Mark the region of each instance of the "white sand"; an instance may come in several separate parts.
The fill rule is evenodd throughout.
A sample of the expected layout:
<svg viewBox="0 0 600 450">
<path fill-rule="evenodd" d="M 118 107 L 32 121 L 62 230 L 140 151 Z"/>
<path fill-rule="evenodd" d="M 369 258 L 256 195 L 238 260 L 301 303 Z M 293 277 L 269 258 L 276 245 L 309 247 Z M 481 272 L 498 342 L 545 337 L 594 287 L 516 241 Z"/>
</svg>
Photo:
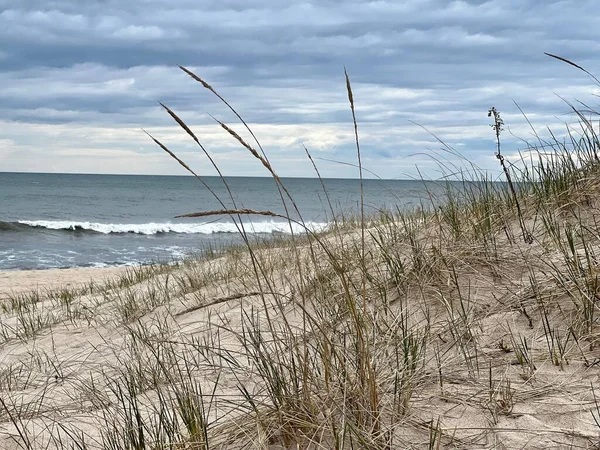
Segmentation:
<svg viewBox="0 0 600 450">
<path fill-rule="evenodd" d="M 76 268 L 45 270 L 5 271 L 0 271 L 0 299 L 4 299 L 12 293 L 34 290 L 36 289 L 41 291 L 67 286 L 81 285 L 92 280 L 99 282 L 123 272 L 127 267 L 110 267 L 108 268 Z"/>
</svg>

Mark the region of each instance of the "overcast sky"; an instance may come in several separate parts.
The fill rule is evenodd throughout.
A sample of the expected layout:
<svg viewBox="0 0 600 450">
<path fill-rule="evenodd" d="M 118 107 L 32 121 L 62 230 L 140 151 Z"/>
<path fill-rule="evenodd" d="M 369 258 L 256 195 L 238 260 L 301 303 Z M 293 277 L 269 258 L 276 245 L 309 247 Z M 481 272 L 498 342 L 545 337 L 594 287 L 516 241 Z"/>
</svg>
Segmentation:
<svg viewBox="0 0 600 450">
<path fill-rule="evenodd" d="M 142 127 L 161 140 L 204 176 L 215 174 L 200 151 L 157 103 L 164 102 L 187 121 L 227 175 L 267 175 L 261 165 L 210 118 L 210 113 L 246 136 L 234 115 L 209 92 L 176 67 L 183 64 L 206 80 L 240 112 L 258 137 L 275 168 L 283 176 L 313 176 L 312 167 L 305 157 L 302 143 L 318 158 L 356 164 L 353 129 L 344 80 L 344 65 L 353 85 L 364 167 L 385 178 L 410 178 L 418 174 L 438 178 L 441 144 L 419 124 L 463 154 L 461 165 L 471 162 L 485 169 L 497 169 L 494 153 L 494 138 L 486 112 L 492 105 L 501 111 L 507 126 L 502 138 L 509 157 L 533 135 L 514 102 L 518 103 L 538 130 L 550 126 L 559 134 L 573 118 L 562 98 L 596 103 L 598 90 L 584 73 L 544 55 L 544 51 L 564 56 L 600 75 L 600 38 L 595 1 L 408 1 L 154 0 L 0 0 L 0 171 L 167 174 L 184 174 L 183 169 L 143 134 Z M 355 167 L 316 159 L 324 176 L 356 177 Z"/>
</svg>

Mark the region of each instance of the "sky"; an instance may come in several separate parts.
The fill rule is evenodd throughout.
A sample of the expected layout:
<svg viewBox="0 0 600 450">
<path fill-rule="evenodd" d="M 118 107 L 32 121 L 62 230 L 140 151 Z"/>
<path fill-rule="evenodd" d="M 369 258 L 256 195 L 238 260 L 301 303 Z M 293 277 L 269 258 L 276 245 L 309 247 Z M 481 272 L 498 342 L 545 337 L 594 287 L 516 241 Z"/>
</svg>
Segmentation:
<svg viewBox="0 0 600 450">
<path fill-rule="evenodd" d="M 357 153 L 344 76 L 345 67 L 352 83 L 365 176 L 388 178 L 436 178 L 473 167 L 500 172 L 495 155 L 495 138 L 487 113 L 492 105 L 500 111 L 505 123 L 501 147 L 510 161 L 536 139 L 520 107 L 535 130 L 543 136 L 551 129 L 560 138 L 576 120 L 565 100 L 597 104 L 598 87 L 583 72 L 543 54 L 549 52 L 570 59 L 600 77 L 600 29 L 597 25 L 596 1 L 473 1 L 409 0 L 405 1 L 147 0 L 0 0 L 0 171 L 184 175 L 184 169 L 153 143 L 143 130 L 160 140 L 203 176 L 216 174 L 204 153 L 158 104 L 165 103 L 190 126 L 226 176 L 267 176 L 266 170 L 253 156 L 214 121 L 221 120 L 255 145 L 233 113 L 210 92 L 178 68 L 181 64 L 211 84 L 246 119 L 279 176 L 315 176 L 315 172 L 303 149 L 306 145 L 323 177 L 357 177 Z M 446 152 L 441 142 L 455 150 L 457 154 Z"/>
</svg>

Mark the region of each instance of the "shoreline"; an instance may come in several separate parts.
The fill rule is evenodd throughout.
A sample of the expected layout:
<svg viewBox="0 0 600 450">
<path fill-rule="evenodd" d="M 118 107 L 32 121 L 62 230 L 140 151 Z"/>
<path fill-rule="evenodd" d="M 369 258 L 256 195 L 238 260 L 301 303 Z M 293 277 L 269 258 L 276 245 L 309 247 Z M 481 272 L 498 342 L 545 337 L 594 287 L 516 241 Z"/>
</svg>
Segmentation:
<svg viewBox="0 0 600 450">
<path fill-rule="evenodd" d="M 82 285 L 91 281 L 98 282 L 114 277 L 124 272 L 133 266 L 115 266 L 111 267 L 86 267 L 64 268 L 0 270 L 0 300 L 3 300 L 16 293 L 27 292 L 38 290 L 54 289 L 64 287 L 78 285 Z"/>
</svg>

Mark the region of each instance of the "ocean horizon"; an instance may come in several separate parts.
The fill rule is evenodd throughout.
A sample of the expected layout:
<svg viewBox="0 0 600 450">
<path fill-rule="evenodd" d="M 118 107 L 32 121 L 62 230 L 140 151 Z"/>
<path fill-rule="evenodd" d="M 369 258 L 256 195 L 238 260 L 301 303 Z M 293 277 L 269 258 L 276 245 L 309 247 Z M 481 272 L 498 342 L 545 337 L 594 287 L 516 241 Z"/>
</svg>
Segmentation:
<svg viewBox="0 0 600 450">
<path fill-rule="evenodd" d="M 76 267 L 103 267 L 170 262 L 242 242 L 236 224 L 227 216 L 179 219 L 174 216 L 188 213 L 236 208 L 245 208 L 287 215 L 275 182 L 271 177 L 225 177 L 233 196 L 232 200 L 220 177 L 203 177 L 215 196 L 192 176 L 28 173 L 0 172 L 0 270 L 46 269 Z M 328 178 L 281 178 L 295 203 L 306 226 L 313 231 L 323 230 L 337 217 L 349 217 L 357 215 L 360 208 L 360 181 L 356 179 Z M 383 180 L 363 179 L 365 211 L 369 214 L 385 209 L 409 210 L 429 201 L 429 191 L 441 191 L 441 186 L 432 181 L 412 180 Z M 262 239 L 306 231 L 298 224 L 291 225 L 283 218 L 251 215 L 244 218 L 244 227 L 250 236 Z M 289 215 L 296 220 L 300 219 L 291 203 L 287 201 Z"/>
</svg>

